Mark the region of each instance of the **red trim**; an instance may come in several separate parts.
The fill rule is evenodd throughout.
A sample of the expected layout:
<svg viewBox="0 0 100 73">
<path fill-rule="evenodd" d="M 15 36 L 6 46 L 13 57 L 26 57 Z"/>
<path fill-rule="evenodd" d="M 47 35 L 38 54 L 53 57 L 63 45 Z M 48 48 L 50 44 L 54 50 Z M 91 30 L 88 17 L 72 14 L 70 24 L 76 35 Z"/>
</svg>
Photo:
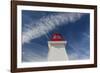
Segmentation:
<svg viewBox="0 0 100 73">
<path fill-rule="evenodd" d="M 53 35 L 51 41 L 64 41 L 64 39 L 61 34 L 57 33 L 56 33 L 54 34 Z"/>
</svg>

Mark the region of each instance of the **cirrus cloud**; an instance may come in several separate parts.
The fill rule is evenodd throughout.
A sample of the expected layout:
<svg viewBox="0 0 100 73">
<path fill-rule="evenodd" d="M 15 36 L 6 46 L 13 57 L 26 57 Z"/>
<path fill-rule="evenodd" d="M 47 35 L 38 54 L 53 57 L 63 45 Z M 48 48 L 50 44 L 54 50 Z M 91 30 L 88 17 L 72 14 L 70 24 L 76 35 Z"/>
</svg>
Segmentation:
<svg viewBox="0 0 100 73">
<path fill-rule="evenodd" d="M 72 23 L 80 19 L 83 14 L 79 13 L 59 13 L 55 15 L 54 14 L 44 17 L 46 16 L 44 16 L 38 20 L 38 21 L 34 23 L 35 22 L 30 22 L 31 25 L 24 27 L 22 28 L 26 29 L 26 30 L 22 32 L 22 42 L 23 44 L 26 43 L 30 42 L 30 40 L 41 37 L 42 36 L 46 34 L 51 31 L 57 27 L 58 27 L 65 23 L 68 24 L 69 22 Z"/>
</svg>

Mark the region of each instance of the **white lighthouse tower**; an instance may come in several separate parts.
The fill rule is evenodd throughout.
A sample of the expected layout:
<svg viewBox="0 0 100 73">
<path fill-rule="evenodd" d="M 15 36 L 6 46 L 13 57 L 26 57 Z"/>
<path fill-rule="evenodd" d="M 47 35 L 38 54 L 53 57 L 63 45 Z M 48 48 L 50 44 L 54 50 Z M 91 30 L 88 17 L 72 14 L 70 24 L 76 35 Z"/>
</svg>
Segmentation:
<svg viewBox="0 0 100 73">
<path fill-rule="evenodd" d="M 52 39 L 49 41 L 48 42 L 49 51 L 48 52 L 48 61 L 64 61 L 68 60 L 68 58 L 67 53 L 65 49 L 65 45 L 67 44 L 67 40 L 66 42 L 61 35 L 57 33 L 55 33 L 54 35 L 53 33 Z"/>
</svg>

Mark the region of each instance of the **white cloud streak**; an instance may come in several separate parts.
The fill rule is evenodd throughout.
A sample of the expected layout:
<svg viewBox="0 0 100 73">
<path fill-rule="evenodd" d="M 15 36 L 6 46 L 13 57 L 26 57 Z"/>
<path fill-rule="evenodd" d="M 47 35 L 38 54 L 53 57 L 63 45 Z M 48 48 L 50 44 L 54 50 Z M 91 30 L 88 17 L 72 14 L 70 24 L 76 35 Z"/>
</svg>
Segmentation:
<svg viewBox="0 0 100 73">
<path fill-rule="evenodd" d="M 30 46 L 32 45 L 35 45 L 33 47 L 23 47 L 24 50 L 23 50 L 23 53 L 22 53 L 22 60 L 23 62 L 37 62 L 38 61 L 39 62 L 39 61 L 47 61 L 47 50 L 46 50 L 47 48 L 45 46 L 36 43 L 32 43 L 32 44 L 30 43 Z M 41 49 L 42 49 L 42 50 Z M 40 50 L 41 50 L 41 51 Z"/>
<path fill-rule="evenodd" d="M 23 28 L 27 30 L 23 31 L 22 36 L 22 42 L 23 44 L 26 43 L 30 42 L 30 40 L 40 37 L 46 34 L 51 31 L 57 27 L 62 25 L 64 23 L 68 24 L 69 22 L 73 22 L 72 23 L 80 19 L 82 15 L 81 13 L 61 13 L 54 15 L 50 15 L 46 17 L 45 16 L 41 18 L 36 22 L 35 23 L 31 22 L 30 24 L 32 25 L 26 24 L 30 26 L 25 27 Z"/>
<path fill-rule="evenodd" d="M 42 61 L 47 61 L 46 57 L 43 56 L 43 55 L 31 52 L 31 51 L 26 52 L 28 53 L 24 52 L 23 53 L 24 57 L 23 55 L 23 62 L 30 62 L 37 61 L 35 62 L 39 61 L 37 62 Z"/>
<path fill-rule="evenodd" d="M 80 41 L 78 42 L 75 41 L 74 43 L 69 45 L 72 49 L 73 47 L 73 51 L 68 55 L 70 60 L 84 59 L 89 59 L 90 57 L 89 53 L 90 55 L 89 43 L 89 35 L 86 33 L 82 33 L 82 35 Z"/>
</svg>

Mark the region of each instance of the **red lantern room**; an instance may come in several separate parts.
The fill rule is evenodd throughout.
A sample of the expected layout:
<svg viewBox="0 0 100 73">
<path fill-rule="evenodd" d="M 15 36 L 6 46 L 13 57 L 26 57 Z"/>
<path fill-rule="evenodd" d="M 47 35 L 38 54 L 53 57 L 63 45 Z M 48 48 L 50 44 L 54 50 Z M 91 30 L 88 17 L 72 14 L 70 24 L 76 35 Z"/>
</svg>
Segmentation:
<svg viewBox="0 0 100 73">
<path fill-rule="evenodd" d="M 54 33 L 51 39 L 51 41 L 64 41 L 64 39 L 61 34 L 57 33 Z"/>
</svg>

